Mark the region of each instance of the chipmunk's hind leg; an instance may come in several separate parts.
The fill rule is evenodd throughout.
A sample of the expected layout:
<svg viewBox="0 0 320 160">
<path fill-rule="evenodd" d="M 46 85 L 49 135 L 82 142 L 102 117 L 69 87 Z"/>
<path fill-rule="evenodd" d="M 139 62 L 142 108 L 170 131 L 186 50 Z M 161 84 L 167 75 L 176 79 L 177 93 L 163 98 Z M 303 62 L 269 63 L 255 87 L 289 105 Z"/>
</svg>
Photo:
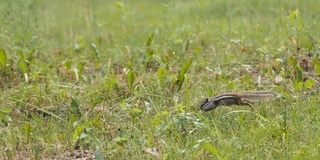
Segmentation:
<svg viewBox="0 0 320 160">
<path fill-rule="evenodd" d="M 239 105 L 245 106 L 249 106 L 252 110 L 254 110 L 253 105 L 254 103 L 251 101 L 246 99 L 242 99 L 240 100 L 239 101 Z"/>
</svg>

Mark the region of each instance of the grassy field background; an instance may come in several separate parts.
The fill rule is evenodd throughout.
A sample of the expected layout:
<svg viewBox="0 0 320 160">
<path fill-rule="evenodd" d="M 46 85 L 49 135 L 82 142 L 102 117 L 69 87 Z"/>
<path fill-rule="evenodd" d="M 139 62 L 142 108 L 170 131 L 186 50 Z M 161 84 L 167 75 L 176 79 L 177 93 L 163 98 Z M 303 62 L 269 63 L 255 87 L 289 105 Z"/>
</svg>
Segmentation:
<svg viewBox="0 0 320 160">
<path fill-rule="evenodd" d="M 0 6 L 0 121 L 0 159 L 74 159 L 79 158 L 100 159 L 320 159 L 320 122 L 319 77 L 320 73 L 319 48 L 320 25 L 318 1 L 314 0 L 305 1 L 299 0 L 284 1 L 276 0 L 263 1 L 249 0 L 212 1 L 208 0 L 124 1 L 82 0 L 73 1 L 3 0 Z M 210 112 L 200 111 L 200 103 L 203 98 L 227 92 L 242 92 L 256 90 L 269 90 L 278 92 L 283 96 L 275 100 L 256 102 L 254 111 L 247 107 L 222 107 Z"/>
</svg>

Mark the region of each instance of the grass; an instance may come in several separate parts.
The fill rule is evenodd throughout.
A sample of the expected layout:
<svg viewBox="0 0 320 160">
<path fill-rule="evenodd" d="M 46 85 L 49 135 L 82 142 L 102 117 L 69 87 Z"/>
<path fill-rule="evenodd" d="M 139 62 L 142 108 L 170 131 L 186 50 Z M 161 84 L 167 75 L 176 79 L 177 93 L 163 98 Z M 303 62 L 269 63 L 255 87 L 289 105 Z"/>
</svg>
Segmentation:
<svg viewBox="0 0 320 160">
<path fill-rule="evenodd" d="M 90 1 L 38 1 L 34 0 L 18 1 L 5 0 L 0 7 L 1 32 L 0 37 L 0 121 L 1 144 L 0 155 L 3 159 L 67 159 L 84 158 L 107 159 L 316 159 L 320 157 L 319 78 L 320 73 L 319 50 L 319 11 L 316 0 L 304 1 L 293 0 L 289 1 L 256 1 L 252 0 L 230 1 L 218 0 L 214 3 L 208 0 L 170 1 Z M 247 107 L 222 107 L 210 112 L 199 111 L 201 99 L 226 92 L 240 92 L 252 90 L 271 90 L 279 92 L 283 97 L 270 101 L 256 102 L 254 111 Z"/>
</svg>

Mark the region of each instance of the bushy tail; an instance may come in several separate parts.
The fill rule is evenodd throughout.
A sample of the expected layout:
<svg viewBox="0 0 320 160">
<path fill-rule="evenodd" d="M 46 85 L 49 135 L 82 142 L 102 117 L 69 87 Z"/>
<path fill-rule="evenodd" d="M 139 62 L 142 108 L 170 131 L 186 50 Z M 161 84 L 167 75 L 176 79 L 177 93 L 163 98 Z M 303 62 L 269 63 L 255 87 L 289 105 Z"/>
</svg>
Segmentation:
<svg viewBox="0 0 320 160">
<path fill-rule="evenodd" d="M 271 91 L 251 91 L 249 92 L 245 92 L 243 93 L 243 97 L 241 98 L 252 99 L 267 99 L 278 98 L 282 96 L 279 93 Z"/>
</svg>

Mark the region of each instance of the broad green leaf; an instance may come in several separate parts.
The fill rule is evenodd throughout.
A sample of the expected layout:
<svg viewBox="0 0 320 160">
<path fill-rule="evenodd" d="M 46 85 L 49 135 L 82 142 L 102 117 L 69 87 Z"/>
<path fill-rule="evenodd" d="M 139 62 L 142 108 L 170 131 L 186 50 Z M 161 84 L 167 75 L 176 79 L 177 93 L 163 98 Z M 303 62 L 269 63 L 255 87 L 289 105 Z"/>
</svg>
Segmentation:
<svg viewBox="0 0 320 160">
<path fill-rule="evenodd" d="M 5 50 L 1 49 L 0 50 L 0 64 L 3 70 L 6 68 L 7 58 Z"/>
<path fill-rule="evenodd" d="M 317 72 L 319 77 L 320 75 L 320 63 L 316 63 L 315 65 L 315 69 Z"/>
<path fill-rule="evenodd" d="M 290 13 L 290 16 L 294 24 L 293 25 L 297 28 L 295 28 L 298 33 L 301 29 L 302 29 L 304 25 L 303 20 L 298 9 L 296 9 L 296 10 Z"/>
<path fill-rule="evenodd" d="M 150 47 L 152 43 L 154 37 L 154 33 L 152 33 L 149 37 L 146 43 L 146 47 Z"/>
<path fill-rule="evenodd" d="M 135 75 L 133 71 L 132 70 L 131 68 L 128 72 L 127 77 L 127 82 L 130 89 L 132 89 L 134 83 L 135 77 Z"/>
<path fill-rule="evenodd" d="M 133 60 L 132 57 L 129 61 L 129 62 L 127 66 L 128 71 L 126 75 L 127 81 L 127 82 L 129 89 L 133 89 L 133 86 L 135 78 L 135 72 L 134 74 L 132 63 L 133 65 Z"/>
<path fill-rule="evenodd" d="M 305 84 L 305 88 L 308 89 L 312 87 L 315 83 L 316 81 L 313 79 L 309 79 L 307 80 L 306 80 Z"/>
<path fill-rule="evenodd" d="M 67 60 L 69 61 L 64 61 L 63 64 L 67 69 L 70 69 L 71 67 L 71 61 Z"/>
<path fill-rule="evenodd" d="M 296 68 L 296 72 L 297 76 L 296 78 L 298 82 L 301 82 L 303 79 L 303 69 L 299 66 L 294 67 Z"/>
<path fill-rule="evenodd" d="M 17 54 L 21 60 L 24 60 L 25 59 L 23 53 L 21 52 L 17 52 Z"/>
<path fill-rule="evenodd" d="M 34 55 L 36 53 L 37 49 L 32 49 L 29 53 L 27 60 L 31 63 L 32 59 L 33 61 Z"/>
<path fill-rule="evenodd" d="M 192 63 L 192 62 L 193 61 L 189 60 L 184 63 L 183 64 L 178 73 L 178 75 L 177 79 L 173 85 L 172 87 L 172 91 L 175 92 L 180 90 L 185 79 L 185 75 L 187 71 L 190 67 Z"/>
<path fill-rule="evenodd" d="M 81 124 L 77 124 L 73 134 L 73 141 L 75 144 L 78 139 L 79 139 L 83 129 L 83 126 Z"/>
<path fill-rule="evenodd" d="M 5 114 L 1 112 L 0 113 L 0 121 L 6 121 L 7 122 L 6 114 Z"/>
<path fill-rule="evenodd" d="M 25 60 L 21 59 L 19 63 L 19 68 L 23 73 L 27 73 L 28 71 L 28 69 L 27 64 Z"/>
<path fill-rule="evenodd" d="M 28 69 L 27 62 L 22 52 L 17 52 L 17 54 L 19 57 L 20 58 L 19 62 L 18 66 L 19 64 L 19 68 L 21 72 L 26 73 L 28 72 Z"/>
<path fill-rule="evenodd" d="M 77 67 L 77 71 L 78 71 L 77 75 L 78 75 L 77 79 L 80 80 L 82 79 L 82 75 L 84 66 L 85 66 L 86 62 L 81 62 L 83 63 L 79 63 Z"/>
<path fill-rule="evenodd" d="M 216 148 L 212 145 L 206 142 L 201 142 L 201 146 L 207 151 L 211 154 L 218 158 L 218 159 L 222 159 L 221 158 Z"/>
<path fill-rule="evenodd" d="M 146 42 L 145 53 L 147 54 L 146 57 L 144 64 L 145 64 L 146 68 L 154 68 L 152 67 L 156 66 L 155 62 L 152 61 L 154 53 L 154 51 L 151 46 L 153 39 L 155 34 L 153 32 L 148 38 Z"/>
<path fill-rule="evenodd" d="M 91 45 L 91 46 L 94 51 L 94 57 L 95 59 L 99 59 L 100 55 L 99 57 L 99 51 L 97 47 L 93 42 Z"/>
<path fill-rule="evenodd" d="M 157 77 L 160 82 L 161 85 L 165 85 L 165 81 L 168 74 L 168 70 L 165 68 L 161 68 L 159 69 L 158 69 L 157 73 Z"/>
<path fill-rule="evenodd" d="M 304 85 L 302 81 L 295 80 L 294 82 L 294 86 L 295 90 L 299 90 L 303 89 L 303 85 Z"/>
<path fill-rule="evenodd" d="M 82 72 L 84 67 L 86 63 L 87 62 L 82 62 L 78 64 L 77 69 L 78 69 L 81 74 Z"/>
<path fill-rule="evenodd" d="M 184 79 L 184 75 L 188 72 L 187 71 L 190 67 L 192 63 L 192 61 L 190 60 L 186 61 L 182 66 L 180 72 L 179 70 L 179 75 L 178 79 L 180 79 L 180 80 Z"/>
<path fill-rule="evenodd" d="M 287 60 L 289 64 L 289 65 L 293 67 L 294 69 L 296 66 L 297 62 L 296 58 L 290 57 L 289 56 Z"/>
<path fill-rule="evenodd" d="M 24 131 L 25 136 L 26 135 L 28 143 L 30 141 L 32 132 L 33 130 L 32 126 L 29 124 L 27 124 L 23 127 Z"/>
</svg>

